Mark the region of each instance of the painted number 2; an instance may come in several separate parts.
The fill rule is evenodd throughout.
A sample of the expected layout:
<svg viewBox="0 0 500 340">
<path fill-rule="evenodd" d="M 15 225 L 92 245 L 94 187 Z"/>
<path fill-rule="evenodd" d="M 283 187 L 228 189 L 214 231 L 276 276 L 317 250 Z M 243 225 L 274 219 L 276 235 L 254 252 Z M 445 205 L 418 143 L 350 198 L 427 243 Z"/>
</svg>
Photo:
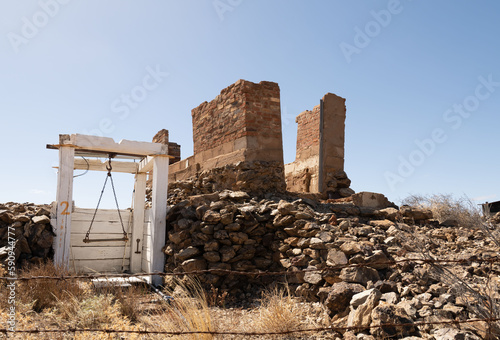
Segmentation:
<svg viewBox="0 0 500 340">
<path fill-rule="evenodd" d="M 64 207 L 64 208 L 62 212 L 61 211 L 61 215 L 70 215 L 70 212 L 68 211 L 69 203 L 66 201 L 62 201 L 60 204 L 61 207 L 65 206 Z"/>
</svg>

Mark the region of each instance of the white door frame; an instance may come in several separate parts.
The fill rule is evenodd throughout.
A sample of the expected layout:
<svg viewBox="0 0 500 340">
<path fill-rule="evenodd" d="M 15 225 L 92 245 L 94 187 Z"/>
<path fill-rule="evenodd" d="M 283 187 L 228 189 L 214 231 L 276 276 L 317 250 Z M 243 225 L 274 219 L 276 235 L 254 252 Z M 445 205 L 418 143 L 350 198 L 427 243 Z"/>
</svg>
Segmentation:
<svg viewBox="0 0 500 340">
<path fill-rule="evenodd" d="M 138 273 L 145 270 L 151 272 L 164 272 L 165 258 L 162 249 L 165 243 L 166 229 L 167 197 L 169 158 L 167 145 L 156 143 L 122 140 L 117 143 L 111 138 L 76 134 L 68 135 L 62 133 L 59 137 L 59 144 L 53 145 L 47 145 L 47 149 L 59 149 L 59 160 L 56 203 L 56 218 L 54 228 L 56 235 L 54 242 L 54 263 L 69 270 L 71 223 L 71 214 L 73 210 L 73 173 L 75 169 L 106 171 L 106 163 L 94 158 L 106 157 L 136 159 L 141 162 L 113 161 L 113 171 L 135 174 L 134 213 L 131 245 L 130 269 L 131 273 Z M 152 206 L 150 264 L 151 268 L 141 268 L 142 254 L 138 254 L 134 251 L 138 238 L 143 245 L 143 232 L 147 174 L 152 171 Z M 155 275 L 151 278 L 153 284 L 157 285 L 161 284 L 161 276 Z M 75 156 L 85 156 L 88 160 L 75 160 Z"/>
</svg>

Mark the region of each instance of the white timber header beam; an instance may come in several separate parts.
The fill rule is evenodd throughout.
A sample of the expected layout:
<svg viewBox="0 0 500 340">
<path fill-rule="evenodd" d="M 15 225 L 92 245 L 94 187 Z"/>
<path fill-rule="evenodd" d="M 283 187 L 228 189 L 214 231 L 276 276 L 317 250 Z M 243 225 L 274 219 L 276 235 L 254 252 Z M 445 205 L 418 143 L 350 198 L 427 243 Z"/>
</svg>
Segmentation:
<svg viewBox="0 0 500 340">
<path fill-rule="evenodd" d="M 102 161 L 98 159 L 75 159 L 74 164 L 74 169 L 77 170 L 107 171 L 108 161 Z M 129 162 L 124 162 L 112 160 L 112 172 L 130 173 L 134 174 L 138 172 L 139 167 L 139 163 Z"/>
<path fill-rule="evenodd" d="M 48 145 L 49 148 L 57 148 L 63 146 L 73 146 L 78 151 L 94 152 L 98 153 L 126 155 L 140 157 L 155 155 L 168 155 L 168 146 L 163 144 L 158 143 L 142 142 L 126 140 L 122 140 L 117 143 L 112 138 L 77 134 L 72 134 L 70 135 L 60 135 L 60 140 L 59 145 Z"/>
</svg>

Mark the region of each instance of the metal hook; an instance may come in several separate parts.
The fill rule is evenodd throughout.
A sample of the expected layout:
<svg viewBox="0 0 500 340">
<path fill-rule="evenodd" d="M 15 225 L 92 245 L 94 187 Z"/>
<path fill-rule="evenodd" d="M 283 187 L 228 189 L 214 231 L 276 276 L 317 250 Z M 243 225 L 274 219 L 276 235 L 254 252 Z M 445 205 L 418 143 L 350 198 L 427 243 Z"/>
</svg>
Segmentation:
<svg viewBox="0 0 500 340">
<path fill-rule="evenodd" d="M 108 170 L 108 174 L 110 174 L 112 169 L 111 161 L 112 159 L 111 154 L 109 157 L 108 165 L 106 165 L 106 169 Z"/>
</svg>

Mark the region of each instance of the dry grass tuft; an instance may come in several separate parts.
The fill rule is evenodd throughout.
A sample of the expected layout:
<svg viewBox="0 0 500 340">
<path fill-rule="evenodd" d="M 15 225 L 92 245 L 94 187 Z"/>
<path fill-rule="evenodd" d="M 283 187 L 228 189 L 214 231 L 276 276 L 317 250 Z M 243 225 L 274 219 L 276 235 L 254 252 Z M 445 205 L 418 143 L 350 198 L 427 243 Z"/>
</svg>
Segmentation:
<svg viewBox="0 0 500 340">
<path fill-rule="evenodd" d="M 257 320 L 255 320 L 255 328 L 262 332 L 266 331 L 271 332 L 279 332 L 295 330 L 299 329 L 301 324 L 301 314 L 298 308 L 298 304 L 290 295 L 288 289 L 283 289 L 275 288 L 270 291 L 264 293 L 259 311 L 259 316 Z"/>
<path fill-rule="evenodd" d="M 84 294 L 84 288 L 80 285 L 78 280 L 65 280 L 43 279 L 19 281 L 17 292 L 17 297 L 20 302 L 27 304 L 33 303 L 33 311 L 40 312 L 44 309 L 54 307 L 58 301 L 65 301 L 70 296 L 79 296 Z M 23 270 L 18 277 L 43 276 L 67 276 L 71 274 L 68 271 L 55 265 L 51 262 L 41 264 L 32 266 Z"/>
<path fill-rule="evenodd" d="M 288 287 L 280 288 L 275 288 L 263 294 L 260 307 L 257 312 L 259 313 L 253 320 L 251 325 L 252 329 L 261 332 L 282 332 L 308 328 L 326 327 L 330 324 L 330 320 L 324 308 L 312 308 L 310 304 L 300 303 L 298 299 L 292 297 Z M 296 338 L 298 334 L 291 334 L 289 335 L 276 335 L 266 337 L 273 339 L 285 339 Z M 306 335 L 314 339 L 313 334 L 303 333 L 302 336 Z"/>
<path fill-rule="evenodd" d="M 466 196 L 455 198 L 451 195 L 447 194 L 439 194 L 437 195 L 412 195 L 402 200 L 402 204 L 408 205 L 414 207 L 428 209 L 432 211 L 434 218 L 442 222 L 446 220 L 457 220 L 459 227 L 474 228 L 479 228 L 483 221 L 481 212 L 478 206 L 474 203 Z"/>
<path fill-rule="evenodd" d="M 212 312 L 208 305 L 205 293 L 198 281 L 187 279 L 169 283 L 170 289 L 165 290 L 165 294 L 175 297 L 173 301 L 164 303 L 162 316 L 159 318 L 142 317 L 141 321 L 149 330 L 162 331 L 189 332 L 198 331 L 216 331 L 216 327 Z M 210 334 L 187 334 L 173 338 L 177 339 L 214 339 L 214 336 Z M 162 339 L 161 335 L 157 337 L 152 336 L 153 339 Z"/>
<path fill-rule="evenodd" d="M 58 312 L 63 319 L 68 321 L 70 326 L 80 328 L 99 328 L 106 325 L 110 326 L 113 325 L 114 321 L 122 318 L 120 307 L 120 303 L 113 303 L 114 297 L 111 295 L 107 294 L 105 295 L 100 295 L 92 296 L 79 300 L 76 296 L 71 296 L 63 301 L 59 301 L 57 308 Z"/>
<path fill-rule="evenodd" d="M 120 311 L 122 315 L 126 316 L 131 322 L 137 322 L 141 314 L 141 310 L 139 304 L 147 292 L 146 288 L 143 286 L 136 286 L 134 285 L 125 289 L 118 289 L 115 295 L 120 307 Z"/>
</svg>

